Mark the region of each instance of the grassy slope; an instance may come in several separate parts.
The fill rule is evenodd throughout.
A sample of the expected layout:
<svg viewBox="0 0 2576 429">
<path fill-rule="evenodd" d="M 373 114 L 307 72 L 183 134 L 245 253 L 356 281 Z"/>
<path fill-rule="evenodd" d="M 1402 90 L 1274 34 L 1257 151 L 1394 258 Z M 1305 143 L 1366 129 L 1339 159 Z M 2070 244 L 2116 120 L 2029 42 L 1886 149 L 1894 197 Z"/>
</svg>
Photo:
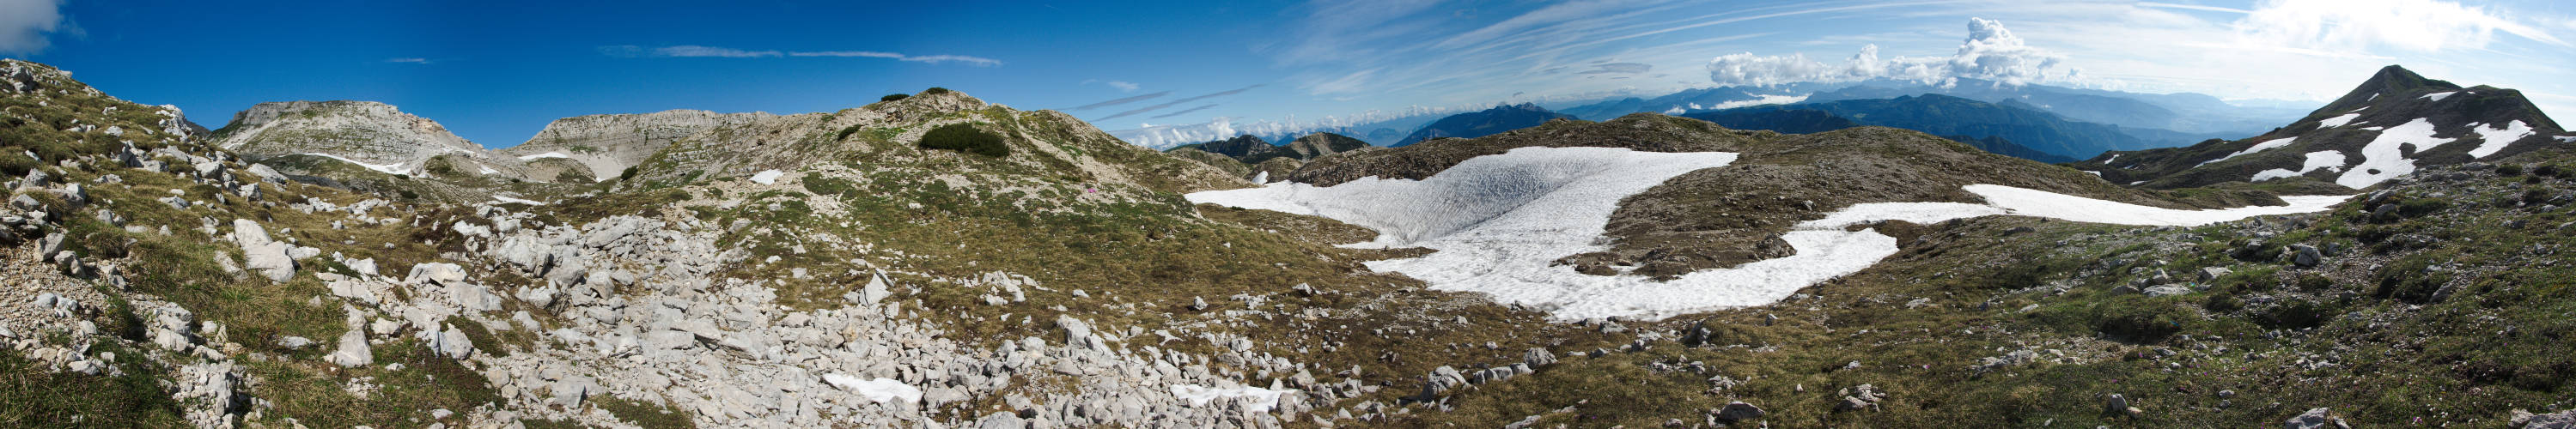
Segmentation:
<svg viewBox="0 0 2576 429">
<path fill-rule="evenodd" d="M 1712 346 L 1687 347 L 1665 341 L 1648 351 L 1566 361 L 1556 369 L 1456 396 L 1454 414 L 1425 414 L 1397 425 L 1497 425 L 1569 405 L 1576 410 L 1544 420 L 1590 426 L 1659 424 L 1668 417 L 1699 421 L 1699 412 L 1737 399 L 1763 406 L 1772 425 L 1924 427 L 2087 426 L 2220 427 L 2279 421 L 2313 407 L 2328 407 L 2364 426 L 2421 423 L 2496 425 L 2514 408 L 2548 411 L 2569 408 L 2566 383 L 2576 372 L 2576 344 L 2561 339 L 2576 328 L 2576 302 L 2563 297 L 2576 269 L 2546 259 L 2572 242 L 2562 233 L 2546 232 L 2574 218 L 2567 209 L 2527 203 L 2516 182 L 2546 198 L 2572 186 L 2567 177 L 2502 176 L 2482 171 L 2466 182 L 2399 186 L 2393 203 L 2416 208 L 2407 216 L 2374 218 L 2355 204 L 2330 213 L 2190 228 L 2129 228 L 2012 218 L 1984 218 L 1942 225 L 1895 228 L 1905 249 L 1873 269 L 1807 290 L 1814 298 L 1668 321 L 1657 327 L 1675 332 L 1702 325 L 1716 332 Z M 2301 268 L 2275 259 L 2285 244 L 2338 244 L 2353 250 L 2316 268 Z M 1835 390 L 1866 383 L 1890 393 L 1880 412 L 1834 412 Z M 2156 298 L 2114 289 L 2162 269 L 2198 292 Z M 2032 349 L 2048 362 L 1973 371 L 1979 359 Z M 2103 396 L 2121 393 L 2146 412 L 2136 419 L 2102 412 Z M 2202 267 L 2230 267 L 2236 272 L 2203 284 L 2189 274 Z M 1733 388 L 1710 393 L 1709 376 L 1749 380 Z M 1708 371 L 1657 369 L 1697 362 Z"/>
</svg>

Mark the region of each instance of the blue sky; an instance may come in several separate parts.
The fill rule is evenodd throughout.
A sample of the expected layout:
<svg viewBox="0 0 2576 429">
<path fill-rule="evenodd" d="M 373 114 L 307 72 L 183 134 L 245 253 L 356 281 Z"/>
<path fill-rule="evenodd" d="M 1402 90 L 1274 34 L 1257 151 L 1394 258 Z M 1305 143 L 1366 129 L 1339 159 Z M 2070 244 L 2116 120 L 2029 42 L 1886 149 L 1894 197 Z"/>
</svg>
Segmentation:
<svg viewBox="0 0 2576 429">
<path fill-rule="evenodd" d="M 2320 100 L 2340 94 L 2382 64 L 2402 64 L 2434 78 L 2523 89 L 2550 113 L 2576 108 L 2576 7 L 2549 1 L 2311 0 L 2128 2 L 2037 2 L 2000 0 L 1748 2 L 1470 2 L 1411 0 L 1228 2 L 435 2 L 261 2 L 0 0 L 0 54 L 53 64 L 114 95 L 144 103 L 178 105 L 207 127 L 219 127 L 236 111 L 261 101 L 347 99 L 389 102 L 490 147 L 514 145 L 557 117 L 686 108 L 720 111 L 816 112 L 862 105 L 884 94 L 943 86 L 1023 109 L 1064 109 L 1109 131 L 1154 127 L 1197 131 L 1355 120 L 1409 112 L 1463 109 L 1505 102 L 1661 93 L 1692 87 L 1811 80 L 1989 78 L 2148 92 L 2194 91 L 2232 98 Z"/>
</svg>

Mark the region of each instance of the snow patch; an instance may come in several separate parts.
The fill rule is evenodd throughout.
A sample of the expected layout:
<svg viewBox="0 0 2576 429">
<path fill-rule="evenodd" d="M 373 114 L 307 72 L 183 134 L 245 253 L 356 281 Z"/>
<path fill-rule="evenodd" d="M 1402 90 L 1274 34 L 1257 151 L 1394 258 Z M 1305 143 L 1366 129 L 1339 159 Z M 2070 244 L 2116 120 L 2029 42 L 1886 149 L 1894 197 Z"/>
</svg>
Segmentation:
<svg viewBox="0 0 2576 429">
<path fill-rule="evenodd" d="M 1399 272 L 1428 282 L 1434 290 L 1481 292 L 1500 302 L 1546 309 L 1559 322 L 1611 316 L 1658 319 L 1682 314 L 1776 302 L 1809 285 L 1863 270 L 1898 251 L 1895 238 L 1871 230 L 1845 231 L 1841 228 L 1878 220 L 1936 221 L 1979 216 L 2014 214 L 2093 222 L 2182 225 L 2221 221 L 2255 215 L 2311 211 L 2344 197 L 2293 200 L 2293 206 L 2207 211 L 2159 209 L 1994 185 L 1973 185 L 1965 189 L 1986 197 L 1990 203 L 1883 203 L 1858 205 L 1800 225 L 1780 237 L 1796 250 L 1791 256 L 1690 273 L 1667 282 L 1634 275 L 1600 276 L 1582 274 L 1552 261 L 1568 255 L 1607 249 L 1598 243 L 1607 219 L 1620 200 L 1688 172 L 1727 165 L 1736 158 L 1732 153 L 1649 153 L 1616 148 L 1518 148 L 1505 153 L 1473 158 L 1423 180 L 1366 178 L 1327 188 L 1284 182 L 1258 188 L 1192 193 L 1190 201 L 1328 217 L 1379 231 L 1377 239 L 1349 247 L 1426 247 L 1437 251 L 1421 257 L 1367 262 L 1371 270 Z"/>
<path fill-rule="evenodd" d="M 1269 183 L 1267 171 L 1256 172 L 1256 174 L 1251 181 L 1257 184 L 1264 184 Z"/>
<path fill-rule="evenodd" d="M 2097 178 L 2102 176 L 2102 172 L 2087 170 L 2078 170 L 2080 171 L 2091 174 L 2097 177 Z"/>
<path fill-rule="evenodd" d="M 823 379 L 829 384 L 842 389 L 851 391 L 867 398 L 874 403 L 882 404 L 899 400 L 899 403 L 918 403 L 923 393 L 919 389 L 894 379 L 880 378 L 864 380 L 851 376 L 835 373 L 823 375 Z"/>
<path fill-rule="evenodd" d="M 2528 137 L 2536 133 L 2531 127 L 2517 120 L 2503 125 L 2495 126 L 2491 128 L 2470 124 L 2470 128 L 2477 133 L 2482 141 L 2479 146 L 2467 152 L 2474 158 L 2483 158 L 2499 152 L 2512 143 Z"/>
<path fill-rule="evenodd" d="M 520 160 L 526 161 L 547 158 L 572 158 L 568 155 L 561 152 L 547 152 L 539 154 L 522 156 L 518 157 Z"/>
<path fill-rule="evenodd" d="M 2346 156 L 2338 151 L 2328 150 L 2307 153 L 2302 167 L 2296 171 L 2285 169 L 2270 169 L 2258 172 L 2251 177 L 2250 181 L 2263 181 L 2300 176 L 2312 171 L 2322 170 L 2333 171 L 2341 168 L 2346 162 Z"/>
<path fill-rule="evenodd" d="M 763 170 L 750 177 L 750 181 L 758 184 L 767 185 L 775 184 L 776 179 L 780 178 L 784 173 L 778 170 Z"/>
<path fill-rule="evenodd" d="M 537 201 L 496 195 L 493 197 L 496 202 L 503 203 L 512 203 L 532 205 L 545 205 L 545 203 Z"/>
<path fill-rule="evenodd" d="M 2459 93 L 2456 91 L 2451 92 L 2444 92 L 2427 94 L 2418 98 L 2427 99 L 2433 101 L 2440 101 L 2450 96 Z"/>
<path fill-rule="evenodd" d="M 2294 142 L 2296 138 L 2283 138 L 2262 142 L 2255 144 L 2248 148 L 2213 160 L 2202 162 L 2194 167 L 2203 166 L 2210 164 L 2223 161 L 2237 157 L 2286 146 Z"/>
<path fill-rule="evenodd" d="M 388 174 L 403 175 L 409 174 L 410 169 L 403 167 L 401 163 L 387 164 L 371 164 L 335 155 L 320 153 L 303 153 L 302 155 L 318 156 L 337 160 L 357 165 L 372 170 Z"/>
<path fill-rule="evenodd" d="M 1737 154 L 1720 152 L 1680 153 L 1639 152 L 1622 148 L 1528 148 L 1472 158 L 1423 180 L 1364 178 L 1328 188 L 1286 181 L 1259 188 L 1201 192 L 1186 195 L 1193 203 L 1206 203 L 1329 217 L 1380 232 L 1378 237 L 1363 247 L 1433 247 L 1509 237 L 1512 244 L 1586 245 L 1601 232 L 1601 221 L 1614 211 L 1618 200 L 1686 172 L 1729 165 Z M 1409 201 L 1417 204 L 1386 204 L 1390 201 Z"/>
<path fill-rule="evenodd" d="M 2320 127 L 2327 128 L 2340 127 L 2348 124 L 2359 117 L 2359 113 L 2348 113 L 2348 114 L 2320 120 Z"/>
<path fill-rule="evenodd" d="M 479 170 L 478 174 L 483 175 L 489 175 L 498 173 L 500 172 L 488 166 L 478 166 Z"/>
<path fill-rule="evenodd" d="M 1228 397 L 1240 397 L 1248 399 L 1243 402 L 1246 410 L 1253 413 L 1266 413 L 1278 403 L 1278 397 L 1294 389 L 1277 390 L 1255 387 L 1240 387 L 1212 388 L 1189 384 L 1171 385 L 1171 390 L 1174 396 L 1184 400 L 1194 407 L 1204 406 L 1217 399 Z"/>
<path fill-rule="evenodd" d="M 2411 146 L 2418 152 L 2430 150 L 2448 141 L 2433 137 L 2436 127 L 2426 119 L 2419 118 L 2405 124 L 2390 128 L 2382 132 L 2361 150 L 2362 161 L 2347 170 L 2336 180 L 2337 184 L 2356 189 L 2364 188 L 2392 178 L 2403 176 L 2412 173 L 2416 168 L 2413 160 L 2404 157 L 2403 147 Z"/>
</svg>

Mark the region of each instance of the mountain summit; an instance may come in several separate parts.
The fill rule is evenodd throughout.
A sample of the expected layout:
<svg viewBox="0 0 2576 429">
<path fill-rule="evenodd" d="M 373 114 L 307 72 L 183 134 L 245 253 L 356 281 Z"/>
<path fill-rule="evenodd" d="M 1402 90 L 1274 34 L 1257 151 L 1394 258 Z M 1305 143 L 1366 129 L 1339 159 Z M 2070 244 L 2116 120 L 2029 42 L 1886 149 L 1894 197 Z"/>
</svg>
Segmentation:
<svg viewBox="0 0 2576 429">
<path fill-rule="evenodd" d="M 2426 78 L 2393 64 L 2381 69 L 2346 95 L 2295 122 L 2262 135 L 2239 140 L 2210 140 L 2188 147 L 2107 153 L 2072 166 L 2101 174 L 2106 180 L 2159 188 L 2196 187 L 2234 181 L 2258 182 L 2302 178 L 2332 183 L 2348 188 L 2365 188 L 2431 166 L 2497 160 L 2567 142 L 2552 138 L 2566 132 L 2518 91 L 2481 85 L 2464 88 L 2449 82 Z"/>
</svg>

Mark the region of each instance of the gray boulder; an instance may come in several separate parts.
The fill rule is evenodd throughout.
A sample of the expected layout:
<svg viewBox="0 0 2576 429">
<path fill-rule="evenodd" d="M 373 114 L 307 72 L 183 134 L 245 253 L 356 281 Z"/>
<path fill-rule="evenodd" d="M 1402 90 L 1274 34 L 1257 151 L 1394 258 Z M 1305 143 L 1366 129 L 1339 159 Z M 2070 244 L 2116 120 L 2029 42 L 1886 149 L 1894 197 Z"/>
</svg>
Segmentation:
<svg viewBox="0 0 2576 429">
<path fill-rule="evenodd" d="M 2349 426 L 2341 418 L 2330 416 L 2330 408 L 2324 407 L 2308 409 L 2306 412 L 2285 421 L 2285 427 L 2296 429 L 2348 428 Z"/>
<path fill-rule="evenodd" d="M 1717 410 L 1713 417 L 1719 421 L 1728 423 L 1759 418 L 1766 414 L 1764 410 L 1752 404 L 1737 401 L 1732 402 Z"/>
<path fill-rule="evenodd" d="M 233 240 L 245 251 L 245 266 L 274 281 L 282 282 L 294 276 L 295 264 L 289 253 L 292 246 L 282 242 L 272 241 L 260 224 L 247 219 L 235 219 L 233 223 Z"/>
<path fill-rule="evenodd" d="M 2316 266 L 2322 262 L 2323 256 L 2320 250 L 2312 246 L 2302 245 L 2291 245 L 2287 248 L 2289 253 L 2288 257 L 2289 261 L 2298 266 L 2303 267 L 2312 267 Z"/>
<path fill-rule="evenodd" d="M 2576 429 L 2576 409 L 2544 414 L 2532 414 L 2526 411 L 2517 409 L 2513 411 L 2513 416 L 2509 422 L 2508 428 L 2523 429 Z"/>
</svg>

